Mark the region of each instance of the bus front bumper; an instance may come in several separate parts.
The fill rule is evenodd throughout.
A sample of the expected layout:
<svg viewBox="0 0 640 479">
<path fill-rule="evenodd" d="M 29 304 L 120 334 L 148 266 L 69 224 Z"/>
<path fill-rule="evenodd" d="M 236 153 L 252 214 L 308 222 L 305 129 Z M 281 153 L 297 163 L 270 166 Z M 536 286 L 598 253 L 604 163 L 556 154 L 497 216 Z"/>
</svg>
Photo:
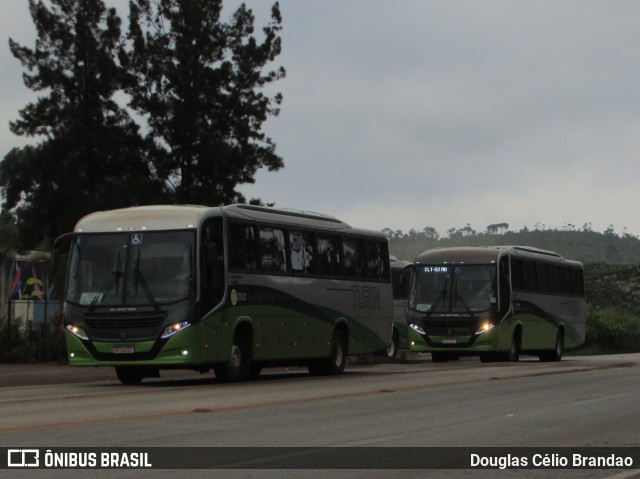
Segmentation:
<svg viewBox="0 0 640 479">
<path fill-rule="evenodd" d="M 121 366 L 125 365 L 148 366 L 188 367 L 192 365 L 201 363 L 201 350 L 193 345 L 198 344 L 179 334 L 164 340 L 129 342 L 106 342 L 82 340 L 68 331 L 65 332 L 69 366 Z"/>
<path fill-rule="evenodd" d="M 412 328 L 409 328 L 409 351 L 420 352 L 440 351 L 483 352 L 499 351 L 508 347 L 501 345 L 500 336 L 495 328 L 479 333 L 473 335 L 459 336 L 441 336 L 422 334 Z"/>
</svg>

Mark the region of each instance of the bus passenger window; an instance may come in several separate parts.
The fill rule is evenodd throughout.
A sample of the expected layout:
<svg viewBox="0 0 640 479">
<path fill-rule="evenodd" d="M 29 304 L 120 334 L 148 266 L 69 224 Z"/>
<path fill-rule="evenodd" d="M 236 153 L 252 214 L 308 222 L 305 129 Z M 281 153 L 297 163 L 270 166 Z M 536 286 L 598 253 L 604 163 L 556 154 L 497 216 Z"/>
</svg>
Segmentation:
<svg viewBox="0 0 640 479">
<path fill-rule="evenodd" d="M 229 263 L 231 269 L 240 270 L 257 270 L 256 247 L 256 242 L 254 229 L 252 225 L 237 223 L 230 223 L 229 228 L 229 242 L 230 254 Z"/>
<path fill-rule="evenodd" d="M 338 237 L 318 236 L 318 251 L 317 253 L 318 269 L 319 274 L 324 275 L 336 276 L 340 274 L 340 245 Z"/>
<path fill-rule="evenodd" d="M 292 231 L 289 235 L 290 253 L 290 262 L 292 271 L 307 274 L 314 272 L 314 256 L 312 240 L 312 235 L 308 233 L 296 231 Z"/>
<path fill-rule="evenodd" d="M 262 271 L 277 272 L 286 272 L 285 247 L 285 236 L 282 230 L 264 227 L 260 227 L 260 263 Z"/>
<path fill-rule="evenodd" d="M 508 256 L 501 256 L 499 263 L 499 305 L 498 309 L 504 313 L 509 310 L 511 302 L 510 293 L 510 282 L 512 279 L 510 276 L 509 263 Z"/>
<path fill-rule="evenodd" d="M 346 276 L 351 277 L 358 277 L 363 276 L 362 257 L 362 243 L 358 240 L 346 238 L 343 241 L 344 263 L 344 271 Z"/>
<path fill-rule="evenodd" d="M 367 243 L 367 274 L 369 278 L 378 279 L 388 279 L 388 273 L 385 259 L 387 247 L 385 243 Z"/>
</svg>

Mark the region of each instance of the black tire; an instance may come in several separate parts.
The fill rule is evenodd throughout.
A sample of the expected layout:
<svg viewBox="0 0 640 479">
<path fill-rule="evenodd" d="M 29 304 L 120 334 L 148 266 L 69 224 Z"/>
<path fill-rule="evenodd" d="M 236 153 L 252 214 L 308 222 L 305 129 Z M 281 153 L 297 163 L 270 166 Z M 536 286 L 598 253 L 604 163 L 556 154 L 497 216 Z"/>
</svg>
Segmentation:
<svg viewBox="0 0 640 479">
<path fill-rule="evenodd" d="M 387 353 L 387 357 L 392 359 L 396 358 L 398 351 L 399 343 L 399 339 L 397 330 L 393 330 L 392 340 L 390 345 L 386 352 Z"/>
<path fill-rule="evenodd" d="M 435 351 L 431 352 L 431 358 L 433 363 L 444 363 L 448 361 L 449 357 L 448 353 L 444 352 L 438 352 Z"/>
<path fill-rule="evenodd" d="M 308 366 L 309 372 L 313 375 L 337 375 L 343 373 L 346 364 L 347 350 L 347 340 L 345 334 L 340 330 L 335 330 L 333 334 L 331 347 L 330 358 L 322 359 L 311 362 Z"/>
<path fill-rule="evenodd" d="M 561 361 L 564 351 L 564 332 L 560 329 L 557 331 L 554 349 L 549 351 L 546 351 L 539 355 L 540 361 L 553 362 Z"/>
<path fill-rule="evenodd" d="M 521 339 L 520 341 L 521 336 L 520 331 L 517 329 L 514 333 L 512 340 L 510 349 L 504 353 L 503 353 L 502 357 L 503 361 L 510 362 L 518 362 L 520 354 L 521 346 Z"/>
<path fill-rule="evenodd" d="M 119 366 L 115 368 L 116 374 L 121 383 L 125 385 L 137 385 L 141 383 L 145 376 L 143 368 L 137 367 L 133 367 Z"/>
<path fill-rule="evenodd" d="M 252 373 L 251 362 L 250 344 L 246 341 L 236 335 L 232 344 L 229 362 L 223 365 L 214 367 L 215 376 L 220 380 L 226 382 L 236 382 L 246 380 L 250 378 Z"/>
</svg>

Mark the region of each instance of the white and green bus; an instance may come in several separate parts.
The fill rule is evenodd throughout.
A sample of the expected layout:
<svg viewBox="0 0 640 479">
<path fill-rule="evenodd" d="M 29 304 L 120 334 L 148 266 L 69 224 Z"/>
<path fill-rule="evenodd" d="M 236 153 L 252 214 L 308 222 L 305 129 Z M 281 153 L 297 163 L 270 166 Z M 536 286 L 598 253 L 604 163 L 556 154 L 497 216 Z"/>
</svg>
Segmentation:
<svg viewBox="0 0 640 479">
<path fill-rule="evenodd" d="M 393 292 L 393 329 L 392 342 L 387 352 L 387 357 L 395 358 L 400 350 L 409 350 L 407 315 L 407 308 L 412 267 L 412 263 L 408 261 L 398 259 L 392 255 L 390 263 Z"/>
<path fill-rule="evenodd" d="M 148 206 L 93 213 L 79 220 L 72 234 L 65 295 L 65 331 L 70 366 L 114 366 L 118 377 L 124 384 L 135 384 L 159 374 L 160 369 L 181 368 L 205 372 L 212 369 L 221 380 L 242 380 L 258 375 L 263 367 L 282 364 L 306 366 L 312 374 L 341 374 L 348 355 L 383 353 L 391 344 L 392 292 L 390 278 L 388 243 L 383 233 L 353 228 L 343 222 L 329 216 L 295 210 L 247 205 L 231 205 L 222 207 L 173 206 Z"/>
<path fill-rule="evenodd" d="M 466 247 L 433 249 L 419 254 L 414 261 L 408 311 L 410 351 L 430 352 L 433 362 L 440 362 L 466 355 L 479 355 L 482 361 L 493 360 L 517 361 L 521 354 L 534 355 L 545 361 L 560 361 L 565 348 L 580 346 L 585 340 L 586 309 L 582 263 L 565 259 L 557 253 L 528 247 L 505 246 L 501 247 Z"/>
</svg>

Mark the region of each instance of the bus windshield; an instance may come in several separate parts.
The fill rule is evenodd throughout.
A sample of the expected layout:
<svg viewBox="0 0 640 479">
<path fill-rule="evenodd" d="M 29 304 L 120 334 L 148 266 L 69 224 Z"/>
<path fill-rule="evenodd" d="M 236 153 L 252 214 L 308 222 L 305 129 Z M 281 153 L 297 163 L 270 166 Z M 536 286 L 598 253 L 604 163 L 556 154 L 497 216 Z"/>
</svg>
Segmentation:
<svg viewBox="0 0 640 479">
<path fill-rule="evenodd" d="M 149 232 L 94 234 L 77 235 L 74 239 L 71 252 L 67 296 L 69 302 L 86 306 L 90 309 L 103 305 L 114 306 L 155 306 L 171 303 L 186 299 L 195 295 L 195 252 L 194 248 L 195 234 L 189 230 L 179 232 Z"/>
<path fill-rule="evenodd" d="M 417 265 L 414 272 L 410 295 L 409 308 L 429 315 L 433 313 L 439 314 L 448 313 L 467 313 L 472 314 L 493 309 L 497 307 L 496 280 L 496 265 L 443 265 L 433 266 Z"/>
</svg>

